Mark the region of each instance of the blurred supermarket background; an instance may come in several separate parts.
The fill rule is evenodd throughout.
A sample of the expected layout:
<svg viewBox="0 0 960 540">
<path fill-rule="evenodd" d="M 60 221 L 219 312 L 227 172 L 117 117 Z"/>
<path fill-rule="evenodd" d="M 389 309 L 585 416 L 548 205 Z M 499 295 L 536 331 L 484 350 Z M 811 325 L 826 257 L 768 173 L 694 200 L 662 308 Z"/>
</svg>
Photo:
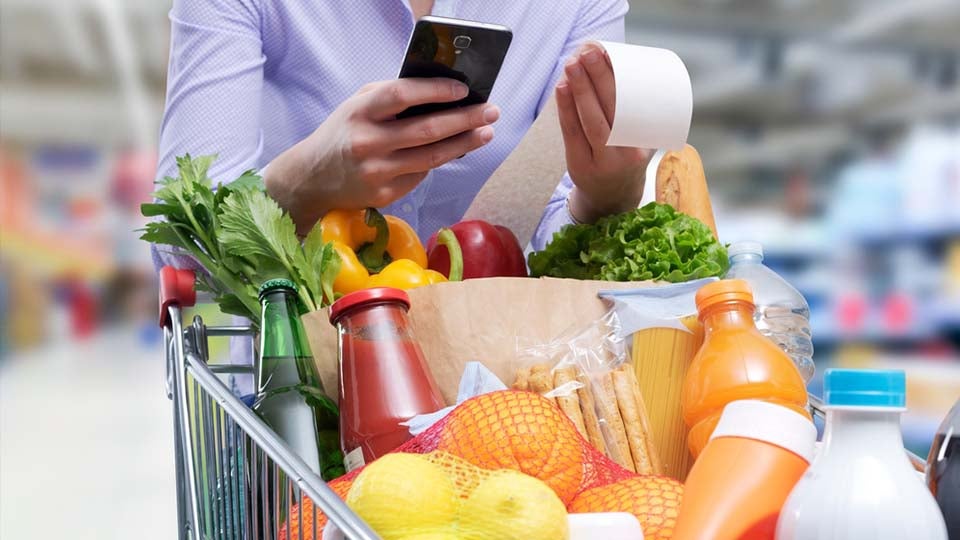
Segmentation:
<svg viewBox="0 0 960 540">
<path fill-rule="evenodd" d="M 903 424 L 907 445 L 924 456 L 937 423 L 960 392 L 960 2 L 945 0 L 648 0 L 631 2 L 627 41 L 677 50 L 691 71 L 696 102 L 691 142 L 702 151 L 724 241 L 757 240 L 766 246 L 768 264 L 792 281 L 811 303 L 818 372 L 828 365 L 900 367 L 908 371 L 910 413 Z M 130 232 L 143 224 L 137 209 L 151 189 L 168 49 L 167 0 L 0 0 L 0 326 L 2 330 L 0 373 L 0 537 L 15 538 L 50 519 L 51 497 L 71 501 L 54 512 L 72 538 L 121 538 L 173 538 L 174 524 L 171 420 L 163 386 L 163 357 L 155 321 L 155 285 L 148 249 Z"/>
</svg>

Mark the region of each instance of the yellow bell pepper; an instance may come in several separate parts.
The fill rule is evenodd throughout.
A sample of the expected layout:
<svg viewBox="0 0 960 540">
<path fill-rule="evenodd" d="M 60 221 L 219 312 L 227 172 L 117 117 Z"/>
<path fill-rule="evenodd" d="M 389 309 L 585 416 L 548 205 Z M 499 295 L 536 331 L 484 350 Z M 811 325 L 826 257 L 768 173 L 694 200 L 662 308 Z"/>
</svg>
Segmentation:
<svg viewBox="0 0 960 540">
<path fill-rule="evenodd" d="M 447 280 L 441 273 L 427 269 L 427 255 L 413 228 L 401 219 L 394 216 L 384 216 L 374 208 L 363 211 L 334 210 L 328 213 L 321 222 L 323 240 L 331 243 L 341 260 L 341 267 L 333 285 L 335 293 L 344 294 L 372 287 L 391 287 L 403 289 L 410 289 Z M 455 234 L 445 229 L 438 236 L 438 241 L 446 245 L 452 256 L 451 281 L 462 279 L 462 256 Z"/>
<path fill-rule="evenodd" d="M 375 209 L 371 208 L 366 210 L 334 210 L 327 213 L 321 221 L 322 237 L 325 242 L 340 241 L 358 254 L 366 266 L 386 265 L 390 261 L 382 262 L 384 255 L 391 260 L 402 259 L 409 259 L 425 268 L 428 263 L 427 254 L 414 229 L 403 220 L 395 216 L 384 216 Z M 379 268 L 369 268 L 374 272 Z"/>
</svg>

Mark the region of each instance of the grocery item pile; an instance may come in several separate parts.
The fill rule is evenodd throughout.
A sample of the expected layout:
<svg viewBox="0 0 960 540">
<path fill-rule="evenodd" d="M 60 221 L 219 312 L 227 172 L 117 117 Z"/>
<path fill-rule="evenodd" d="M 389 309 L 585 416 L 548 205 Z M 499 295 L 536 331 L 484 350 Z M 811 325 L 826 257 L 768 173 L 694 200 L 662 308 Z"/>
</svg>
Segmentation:
<svg viewBox="0 0 960 540">
<path fill-rule="evenodd" d="M 211 291 L 224 312 L 248 316 L 260 329 L 257 390 L 252 409 L 385 540 L 466 539 L 578 539 L 577 516 L 614 512 L 627 516 L 635 529 L 622 529 L 628 538 L 680 539 L 946 538 L 947 482 L 940 480 L 936 500 L 907 461 L 898 429 L 907 383 L 899 371 L 827 370 L 825 377 L 826 434 L 819 450 L 806 385 L 814 366 L 804 297 L 762 264 L 762 250 L 756 245 L 725 246 L 718 240 L 699 156 L 691 147 L 664 156 L 657 180 L 658 201 L 637 210 L 561 230 L 543 251 L 529 255 L 530 278 L 517 240 L 508 230 L 476 220 L 441 229 L 425 248 L 406 222 L 374 210 L 330 212 L 301 240 L 291 220 L 267 195 L 253 172 L 215 189 L 206 172 L 212 158 L 180 159 L 180 177 L 165 179 L 143 214 L 165 219 L 148 224 L 143 239 L 181 249 L 203 267 L 196 288 Z M 536 323 L 494 332 L 478 316 L 458 338 L 434 339 L 460 304 L 483 305 L 489 310 L 573 322 L 572 329 L 545 336 Z M 603 281 L 589 295 L 571 300 L 585 309 L 572 313 L 544 313 L 531 297 L 479 299 L 472 284 L 487 280 L 513 290 L 565 291 L 569 279 Z M 327 521 L 307 498 L 282 515 L 281 538 L 315 538 Z M 668 308 L 638 314 L 629 331 L 596 294 L 606 286 Z M 468 347 L 506 389 L 493 391 L 469 377 L 460 382 L 458 404 L 449 399 L 464 368 L 459 349 Z M 414 437 L 407 424 L 414 416 L 434 423 Z M 687 294 L 667 292 L 666 282 L 694 288 Z M 948 478 L 946 463 L 937 463 L 937 478 Z"/>
</svg>

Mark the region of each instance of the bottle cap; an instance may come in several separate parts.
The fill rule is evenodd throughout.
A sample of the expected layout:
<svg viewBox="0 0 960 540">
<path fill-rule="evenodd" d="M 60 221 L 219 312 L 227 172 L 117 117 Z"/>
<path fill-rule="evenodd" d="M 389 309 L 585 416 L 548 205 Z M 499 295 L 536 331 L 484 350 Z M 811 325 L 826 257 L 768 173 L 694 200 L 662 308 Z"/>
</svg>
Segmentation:
<svg viewBox="0 0 960 540">
<path fill-rule="evenodd" d="M 824 401 L 827 406 L 887 407 L 905 408 L 905 372 L 900 370 L 827 369 L 824 376 Z"/>
<path fill-rule="evenodd" d="M 732 258 L 738 255 L 746 254 L 759 255 L 762 259 L 763 255 L 763 247 L 759 242 L 749 241 L 743 241 L 734 243 L 727 248 L 728 256 Z"/>
<path fill-rule="evenodd" d="M 695 300 L 698 311 L 703 312 L 705 308 L 718 303 L 735 300 L 753 303 L 753 297 L 752 292 L 747 282 L 741 279 L 726 279 L 709 283 L 698 290 L 695 296 Z"/>
<path fill-rule="evenodd" d="M 291 280 L 284 278 L 274 278 L 266 281 L 259 287 L 258 296 L 262 297 L 265 292 L 280 288 L 286 288 L 296 292 L 298 289 L 297 285 Z"/>
<path fill-rule="evenodd" d="M 719 421 L 710 438 L 735 437 L 754 439 L 781 447 L 797 455 L 806 461 L 811 462 L 814 456 L 817 433 L 816 427 L 809 419 L 786 407 L 758 400 L 739 400 L 728 403 L 725 407 Z"/>
<path fill-rule="evenodd" d="M 409 297 L 405 291 L 399 289 L 384 287 L 366 289 L 347 294 L 335 302 L 330 309 L 330 322 L 335 325 L 340 317 L 347 311 L 355 307 L 367 304 L 378 304 L 394 302 L 402 304 L 406 310 L 410 308 L 410 301 Z"/>
</svg>

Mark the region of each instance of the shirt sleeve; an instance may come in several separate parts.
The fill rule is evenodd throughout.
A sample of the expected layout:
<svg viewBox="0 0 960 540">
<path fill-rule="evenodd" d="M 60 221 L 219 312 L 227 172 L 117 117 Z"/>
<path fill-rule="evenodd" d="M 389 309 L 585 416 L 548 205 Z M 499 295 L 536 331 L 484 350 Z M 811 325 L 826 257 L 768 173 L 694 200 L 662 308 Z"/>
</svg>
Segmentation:
<svg viewBox="0 0 960 540">
<path fill-rule="evenodd" d="M 573 186 L 569 174 L 565 173 L 560 183 L 555 190 L 543 213 L 540 221 L 532 236 L 529 248 L 534 251 L 539 251 L 545 248 L 546 244 L 551 240 L 554 233 L 560 230 L 563 226 L 574 223 L 566 203 L 566 199 Z"/>
<path fill-rule="evenodd" d="M 171 32 L 166 101 L 159 138 L 157 178 L 177 175 L 176 157 L 189 153 L 195 155 L 217 154 L 218 158 L 211 166 L 209 176 L 215 180 L 228 181 L 237 177 L 245 170 L 256 167 L 262 151 L 262 135 L 260 116 L 264 58 L 262 50 L 259 9 L 248 0 L 174 0 L 170 14 Z M 202 266 L 186 251 L 170 246 L 152 245 L 152 255 L 156 269 L 168 265 L 203 272 Z"/>
<path fill-rule="evenodd" d="M 590 40 L 598 40 L 618 42 L 623 42 L 625 33 L 624 18 L 629 8 L 627 0 L 583 0 L 577 19 L 567 38 L 566 42 L 556 63 L 548 85 L 543 89 L 537 109 L 538 114 L 549 100 L 560 77 L 566 60 L 583 43 Z"/>
<path fill-rule="evenodd" d="M 249 0 L 174 0 L 170 13 L 171 37 L 165 109 L 160 131 L 158 177 L 174 175 L 176 171 L 175 157 L 188 153 L 195 155 L 217 154 L 218 158 L 211 167 L 209 174 L 215 180 L 229 181 L 239 176 L 243 171 L 257 166 L 262 151 L 263 137 L 261 126 L 261 97 L 265 59 L 261 38 L 260 9 Z"/>
<path fill-rule="evenodd" d="M 584 42 L 590 40 L 601 40 L 619 42 L 624 41 L 624 17 L 628 10 L 627 0 L 585 0 L 577 23 L 568 37 L 549 84 L 542 94 L 538 111 L 549 99 L 559 78 L 567 58 Z M 553 194 L 531 239 L 530 247 L 534 250 L 542 250 L 550 240 L 553 234 L 564 226 L 573 222 L 566 204 L 566 200 L 573 186 L 569 173 L 565 173 L 563 178 Z"/>
</svg>

